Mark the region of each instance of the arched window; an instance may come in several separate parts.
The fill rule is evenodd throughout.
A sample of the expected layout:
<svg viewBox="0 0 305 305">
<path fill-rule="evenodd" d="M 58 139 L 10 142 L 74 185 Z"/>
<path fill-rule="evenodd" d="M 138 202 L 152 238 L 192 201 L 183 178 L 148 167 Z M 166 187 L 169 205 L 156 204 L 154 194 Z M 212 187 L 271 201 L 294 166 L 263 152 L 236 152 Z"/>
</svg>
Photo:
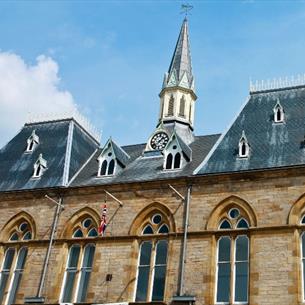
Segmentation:
<svg viewBox="0 0 305 305">
<path fill-rule="evenodd" d="M 115 161 L 113 158 L 109 163 L 108 171 L 108 175 L 113 175 L 115 166 Z"/>
<path fill-rule="evenodd" d="M 273 110 L 274 112 L 274 122 L 276 123 L 280 123 L 284 122 L 284 111 L 282 105 L 281 105 L 279 100 L 278 100 L 276 105 L 275 106 Z"/>
<path fill-rule="evenodd" d="M 64 303 L 79 303 L 86 302 L 87 295 L 92 268 L 95 250 L 95 245 L 91 243 L 86 245 L 74 244 L 70 247 L 65 272 L 60 299 Z M 79 221 L 75 226 L 73 233 L 73 238 L 84 238 L 97 237 L 98 235 L 97 226 L 90 216 Z"/>
<path fill-rule="evenodd" d="M 167 261 L 168 245 L 167 239 L 164 239 L 164 234 L 169 234 L 169 227 L 164 216 L 158 213 L 154 213 L 147 221 L 143 228 L 142 233 L 144 235 L 153 235 L 153 239 L 143 241 L 140 246 L 140 250 L 136 286 L 136 294 L 135 301 L 138 302 L 163 301 L 164 297 Z"/>
<path fill-rule="evenodd" d="M 244 304 L 248 303 L 249 269 L 249 237 L 245 234 L 236 234 L 236 230 L 231 236 L 232 229 L 248 229 L 249 227 L 248 222 L 240 212 L 238 208 L 231 208 L 226 214 L 224 219 L 220 221 L 219 228 L 221 230 L 226 230 L 226 235 L 219 238 L 217 242 L 216 283 L 216 303 L 229 304 Z"/>
<path fill-rule="evenodd" d="M 174 169 L 176 169 L 180 168 L 181 164 L 181 155 L 178 151 L 175 155 L 174 164 Z"/>
<path fill-rule="evenodd" d="M 180 100 L 179 115 L 179 116 L 184 118 L 185 116 L 185 103 L 186 103 L 184 95 L 183 95 L 181 99 Z"/>
<path fill-rule="evenodd" d="M 0 273 L 0 304 L 4 301 L 5 304 L 8 305 L 15 303 L 18 290 L 21 280 L 25 264 L 28 251 L 23 242 L 25 242 L 32 239 L 32 230 L 30 224 L 26 220 L 22 219 L 12 227 L 9 233 L 9 241 L 15 244 L 11 246 L 5 251 L 4 259 Z M 6 294 L 6 298 L 4 297 Z"/>
<path fill-rule="evenodd" d="M 100 168 L 99 176 L 103 176 L 106 175 L 107 166 L 108 164 L 107 165 L 107 160 L 104 160 L 102 163 L 101 167 Z"/>
<path fill-rule="evenodd" d="M 245 135 L 245 133 L 243 130 L 242 135 L 242 136 L 239 142 L 239 157 L 241 158 L 245 158 L 249 157 L 250 147 L 247 139 Z"/>
<path fill-rule="evenodd" d="M 44 172 L 47 168 L 47 162 L 42 156 L 42 154 L 40 154 L 38 159 L 37 160 L 34 165 L 33 178 L 40 178 L 43 174 Z"/>
<path fill-rule="evenodd" d="M 26 152 L 29 153 L 33 151 L 34 151 L 34 150 L 39 143 L 39 138 L 36 134 L 34 129 L 31 135 L 28 139 L 27 141 L 27 145 Z"/>
<path fill-rule="evenodd" d="M 171 96 L 168 102 L 168 111 L 167 116 L 173 116 L 174 114 L 174 98 L 175 97 Z"/>
<path fill-rule="evenodd" d="M 173 156 L 170 152 L 167 156 L 166 161 L 166 169 L 172 169 L 173 160 Z"/>
</svg>

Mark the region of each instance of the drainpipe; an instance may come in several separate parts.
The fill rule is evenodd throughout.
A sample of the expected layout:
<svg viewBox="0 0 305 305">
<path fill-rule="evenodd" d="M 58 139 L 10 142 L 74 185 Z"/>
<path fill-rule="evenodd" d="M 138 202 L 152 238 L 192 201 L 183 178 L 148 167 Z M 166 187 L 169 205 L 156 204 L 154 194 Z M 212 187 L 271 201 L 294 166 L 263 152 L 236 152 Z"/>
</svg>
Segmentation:
<svg viewBox="0 0 305 305">
<path fill-rule="evenodd" d="M 55 235 L 59 218 L 60 214 L 63 209 L 63 200 L 61 197 L 58 202 L 51 198 L 47 195 L 44 196 L 57 205 L 56 208 L 54 215 L 51 234 L 48 247 L 43 266 L 42 274 L 41 275 L 38 289 L 37 294 L 35 297 L 26 297 L 25 299 L 25 303 L 44 303 L 45 299 L 42 295 L 43 290 L 46 278 L 51 252 Z"/>
<path fill-rule="evenodd" d="M 179 283 L 178 297 L 179 296 L 183 296 L 184 292 L 184 278 L 185 268 L 186 258 L 187 238 L 189 222 L 189 211 L 190 201 L 192 186 L 188 184 L 187 193 L 184 204 L 185 208 L 184 215 L 184 229 L 183 242 L 181 259 L 180 264 Z"/>
</svg>

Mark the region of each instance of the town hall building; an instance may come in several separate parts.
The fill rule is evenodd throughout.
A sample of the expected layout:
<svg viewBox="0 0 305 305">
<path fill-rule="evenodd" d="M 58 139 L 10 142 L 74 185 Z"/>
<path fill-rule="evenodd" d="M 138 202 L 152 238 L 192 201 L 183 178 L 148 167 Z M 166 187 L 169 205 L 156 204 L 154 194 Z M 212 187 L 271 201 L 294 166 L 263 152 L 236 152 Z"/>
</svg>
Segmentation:
<svg viewBox="0 0 305 305">
<path fill-rule="evenodd" d="M 164 76 L 160 94 L 160 108 L 159 115 L 146 143 L 121 146 L 115 141 L 115 135 L 102 146 L 96 134 L 76 117 L 27 122 L 14 138 L 0 150 L 0 304 L 90 304 L 213 305 L 219 304 L 284 305 L 305 304 L 305 145 L 305 78 L 251 84 L 247 100 L 229 128 L 221 134 L 197 135 L 194 121 L 197 99 L 191 60 L 188 20 L 184 18 L 168 71 Z"/>
</svg>

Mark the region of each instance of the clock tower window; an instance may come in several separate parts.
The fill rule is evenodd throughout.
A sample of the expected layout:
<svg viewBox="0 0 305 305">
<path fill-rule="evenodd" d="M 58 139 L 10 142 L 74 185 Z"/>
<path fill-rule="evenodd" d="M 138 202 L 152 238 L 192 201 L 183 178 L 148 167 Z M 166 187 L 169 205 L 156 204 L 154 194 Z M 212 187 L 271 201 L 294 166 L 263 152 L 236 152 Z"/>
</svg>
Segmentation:
<svg viewBox="0 0 305 305">
<path fill-rule="evenodd" d="M 174 114 L 174 98 L 175 97 L 171 96 L 168 103 L 168 114 L 166 115 L 170 116 L 173 116 Z"/>
</svg>

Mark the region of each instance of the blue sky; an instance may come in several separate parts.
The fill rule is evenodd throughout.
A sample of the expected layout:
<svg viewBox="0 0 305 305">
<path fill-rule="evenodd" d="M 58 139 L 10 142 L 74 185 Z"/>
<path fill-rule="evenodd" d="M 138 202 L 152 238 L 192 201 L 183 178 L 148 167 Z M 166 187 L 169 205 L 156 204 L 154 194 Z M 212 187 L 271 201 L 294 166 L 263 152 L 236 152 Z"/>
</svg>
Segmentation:
<svg viewBox="0 0 305 305">
<path fill-rule="evenodd" d="M 102 143 L 111 135 L 121 145 L 145 142 L 153 131 L 157 122 L 159 107 L 159 94 L 164 73 L 168 68 L 183 18 L 180 12 L 181 1 L 86 1 L 0 1 L 0 51 L 14 54 L 20 57 L 29 67 L 36 64 L 36 59 L 40 54 L 49 57 L 58 64 L 60 81 L 57 83 L 58 89 L 68 91 L 72 96 L 80 111 L 85 114 L 98 129 L 103 131 Z M 189 21 L 192 60 L 198 98 L 196 107 L 195 130 L 196 135 L 222 132 L 232 120 L 247 97 L 250 77 L 254 80 L 295 75 L 305 73 L 305 1 L 219 1 L 195 1 L 189 2 L 194 6 Z M 25 123 L 20 119 L 16 120 L 12 128 L 8 129 L 0 125 L 0 143 L 4 144 Z M 8 77 L 0 71 L 0 86 L 3 78 Z"/>
</svg>

